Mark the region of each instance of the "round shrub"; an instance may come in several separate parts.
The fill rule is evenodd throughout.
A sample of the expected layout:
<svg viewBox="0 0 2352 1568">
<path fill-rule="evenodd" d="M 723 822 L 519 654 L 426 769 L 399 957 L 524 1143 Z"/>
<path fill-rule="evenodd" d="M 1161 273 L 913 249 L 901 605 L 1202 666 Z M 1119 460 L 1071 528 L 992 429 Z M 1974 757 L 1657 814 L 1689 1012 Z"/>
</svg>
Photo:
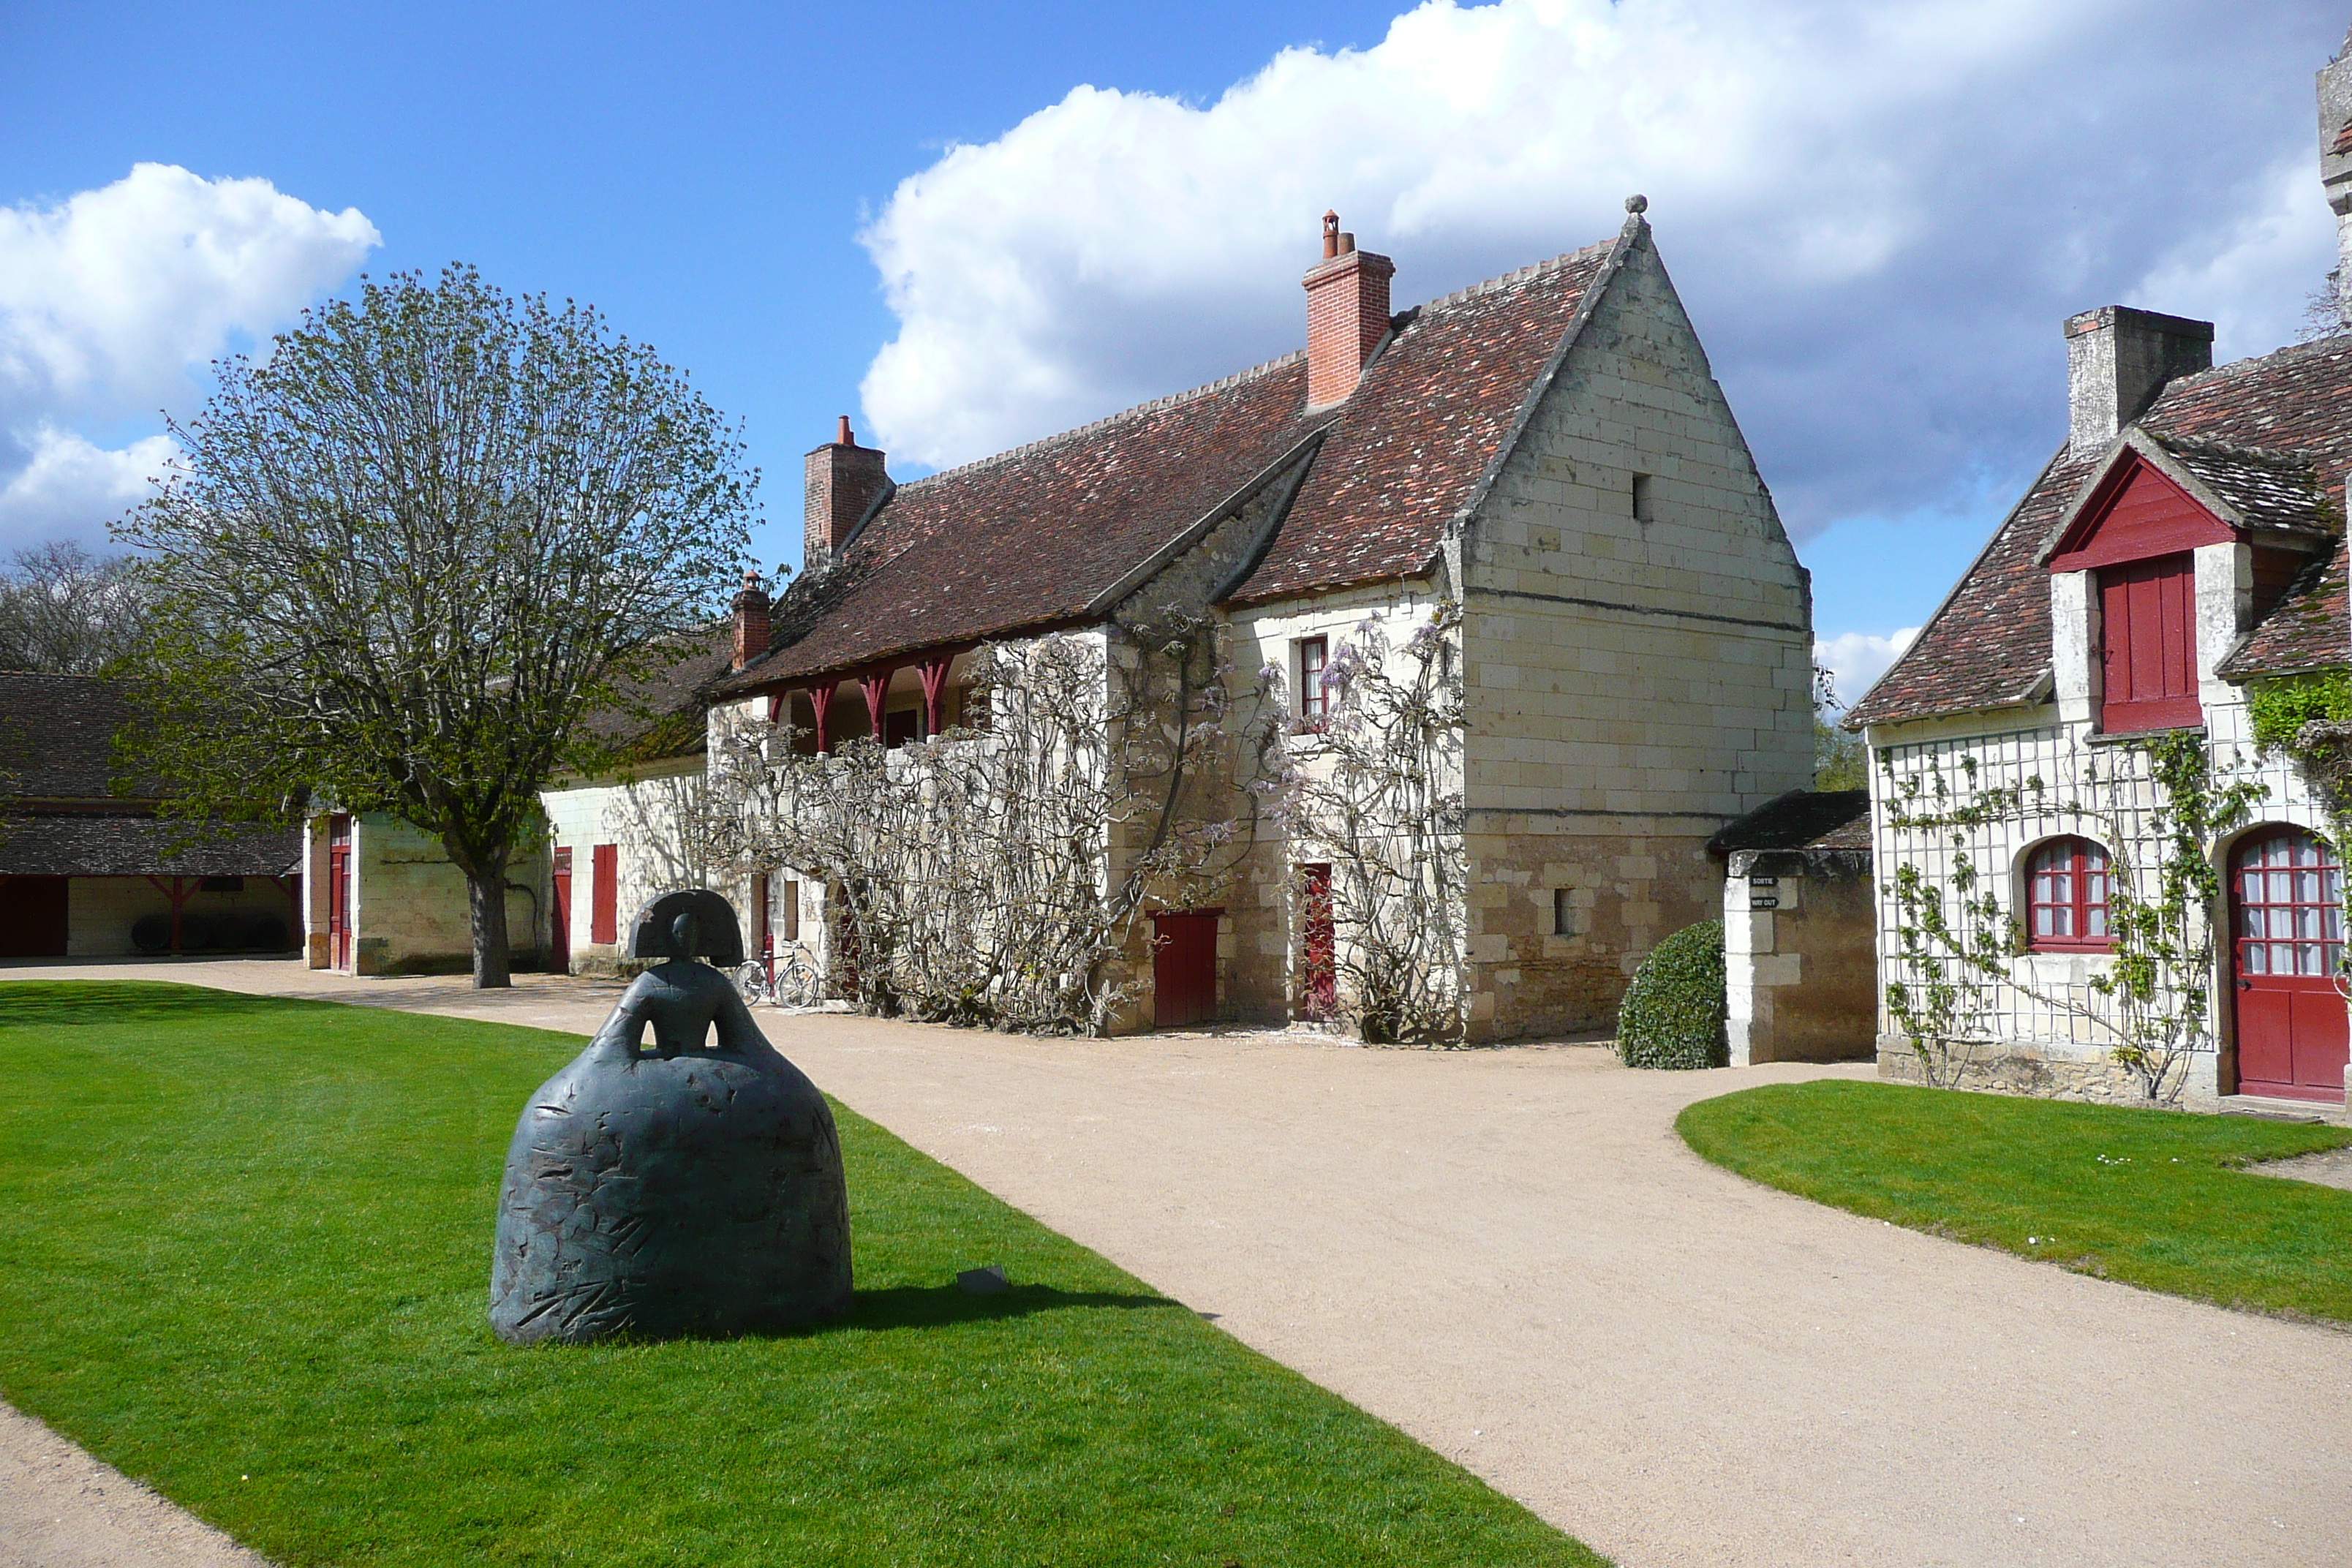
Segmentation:
<svg viewBox="0 0 2352 1568">
<path fill-rule="evenodd" d="M 1693 1069 L 1727 1065 L 1726 980 L 1723 924 L 1718 921 L 1696 923 L 1665 938 L 1643 959 L 1622 1003 L 1616 1047 L 1622 1059 L 1630 1067 L 1674 1069 Z"/>
</svg>

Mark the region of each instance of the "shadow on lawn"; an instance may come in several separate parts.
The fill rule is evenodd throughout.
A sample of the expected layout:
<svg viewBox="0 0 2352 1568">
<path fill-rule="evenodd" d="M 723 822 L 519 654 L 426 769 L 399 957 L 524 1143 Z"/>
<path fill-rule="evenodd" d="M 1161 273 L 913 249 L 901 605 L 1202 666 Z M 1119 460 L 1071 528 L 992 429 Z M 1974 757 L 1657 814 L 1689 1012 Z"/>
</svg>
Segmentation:
<svg viewBox="0 0 2352 1568">
<path fill-rule="evenodd" d="M 1000 1292 L 983 1295 L 968 1293 L 957 1284 L 931 1287 L 899 1287 L 876 1290 L 857 1289 L 851 1314 L 827 1328 L 875 1331 L 942 1326 L 956 1323 L 1007 1320 L 1051 1310 L 1089 1308 L 1182 1310 L 1180 1302 L 1157 1295 L 1064 1290 L 1043 1285 L 1013 1285 Z"/>
<path fill-rule="evenodd" d="M 119 1026 L 129 1022 L 169 1019 L 178 1021 L 286 1010 L 288 1000 L 251 994 L 215 991 L 176 983 L 132 981 L 0 981 L 0 1023 L 22 1026 Z M 315 1001 L 296 1005 L 322 1006 Z"/>
</svg>

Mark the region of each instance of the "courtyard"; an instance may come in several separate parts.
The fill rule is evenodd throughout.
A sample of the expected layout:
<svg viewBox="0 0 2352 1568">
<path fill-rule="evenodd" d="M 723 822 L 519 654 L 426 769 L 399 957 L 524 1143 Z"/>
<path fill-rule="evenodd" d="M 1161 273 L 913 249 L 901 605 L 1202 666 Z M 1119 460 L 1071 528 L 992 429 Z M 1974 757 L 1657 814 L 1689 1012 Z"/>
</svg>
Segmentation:
<svg viewBox="0 0 2352 1568">
<path fill-rule="evenodd" d="M 1210 1034 L 1112 1040 L 1035 1040 L 830 1015 L 762 1016 L 770 1037 L 840 1101 L 1242 1342 L 1414 1438 L 1620 1563 L 2314 1563 L 2338 1552 L 2352 1488 L 2340 1465 L 2352 1419 L 2320 1392 L 2352 1376 L 2352 1334 L 2151 1293 L 1820 1205 L 1743 1180 L 1692 1154 L 1674 1129 L 1685 1106 L 1753 1085 L 1867 1077 L 1867 1068 L 1773 1067 L 1688 1073 L 1632 1073 L 1593 1044 L 1454 1053 L 1352 1049 L 1316 1037 Z M 586 1034 L 611 1006 L 612 987 L 534 978 L 509 993 L 476 994 L 454 981 L 354 981 L 264 961 L 15 969 L 0 978 L 170 978 L 247 993 L 320 996 Z"/>
</svg>

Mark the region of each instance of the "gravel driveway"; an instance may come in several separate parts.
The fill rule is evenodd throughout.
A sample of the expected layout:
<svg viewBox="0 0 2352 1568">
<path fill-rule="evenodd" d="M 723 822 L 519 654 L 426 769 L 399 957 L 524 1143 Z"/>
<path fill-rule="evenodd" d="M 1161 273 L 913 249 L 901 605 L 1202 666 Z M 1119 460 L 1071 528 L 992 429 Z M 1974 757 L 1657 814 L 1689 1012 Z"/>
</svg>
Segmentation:
<svg viewBox="0 0 2352 1568">
<path fill-rule="evenodd" d="M 1281 1035 L 1041 1042 L 831 1016 L 762 1016 L 771 1037 L 829 1091 L 1002 1196 L 1208 1315 L 1237 1337 L 1410 1432 L 1623 1564 L 2296 1564 L 2352 1563 L 2352 1334 L 2179 1301 L 1871 1222 L 1745 1183 L 1691 1156 L 1671 1130 L 1682 1105 L 1752 1084 L 1869 1070 L 1786 1067 L 1679 1074 L 1628 1072 L 1593 1046 L 1444 1054 L 1366 1050 Z M 271 963 L 72 969 L 350 999 L 589 1031 L 614 994 L 553 981 L 481 997 L 448 982 L 348 982 Z"/>
</svg>

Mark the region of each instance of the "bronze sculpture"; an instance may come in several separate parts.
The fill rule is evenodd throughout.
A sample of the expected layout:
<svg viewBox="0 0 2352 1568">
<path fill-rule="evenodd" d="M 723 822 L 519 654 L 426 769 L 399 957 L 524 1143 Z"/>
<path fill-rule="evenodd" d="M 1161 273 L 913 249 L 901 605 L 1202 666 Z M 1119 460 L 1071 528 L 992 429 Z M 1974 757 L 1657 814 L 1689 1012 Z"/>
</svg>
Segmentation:
<svg viewBox="0 0 2352 1568">
<path fill-rule="evenodd" d="M 722 969 L 741 963 L 741 941 L 732 908 L 716 892 L 696 889 L 666 894 L 646 905 L 631 926 L 626 956 L 667 961 L 639 974 L 590 1046 L 530 1097 L 510 1145 L 498 1214 L 489 1311 L 494 1330 L 509 1342 L 589 1342 L 625 1332 L 639 1337 L 722 1336 L 795 1328 L 841 1316 L 851 1304 L 851 1258 L 845 1184 L 835 1122 L 819 1090 L 764 1039 Z"/>
</svg>

